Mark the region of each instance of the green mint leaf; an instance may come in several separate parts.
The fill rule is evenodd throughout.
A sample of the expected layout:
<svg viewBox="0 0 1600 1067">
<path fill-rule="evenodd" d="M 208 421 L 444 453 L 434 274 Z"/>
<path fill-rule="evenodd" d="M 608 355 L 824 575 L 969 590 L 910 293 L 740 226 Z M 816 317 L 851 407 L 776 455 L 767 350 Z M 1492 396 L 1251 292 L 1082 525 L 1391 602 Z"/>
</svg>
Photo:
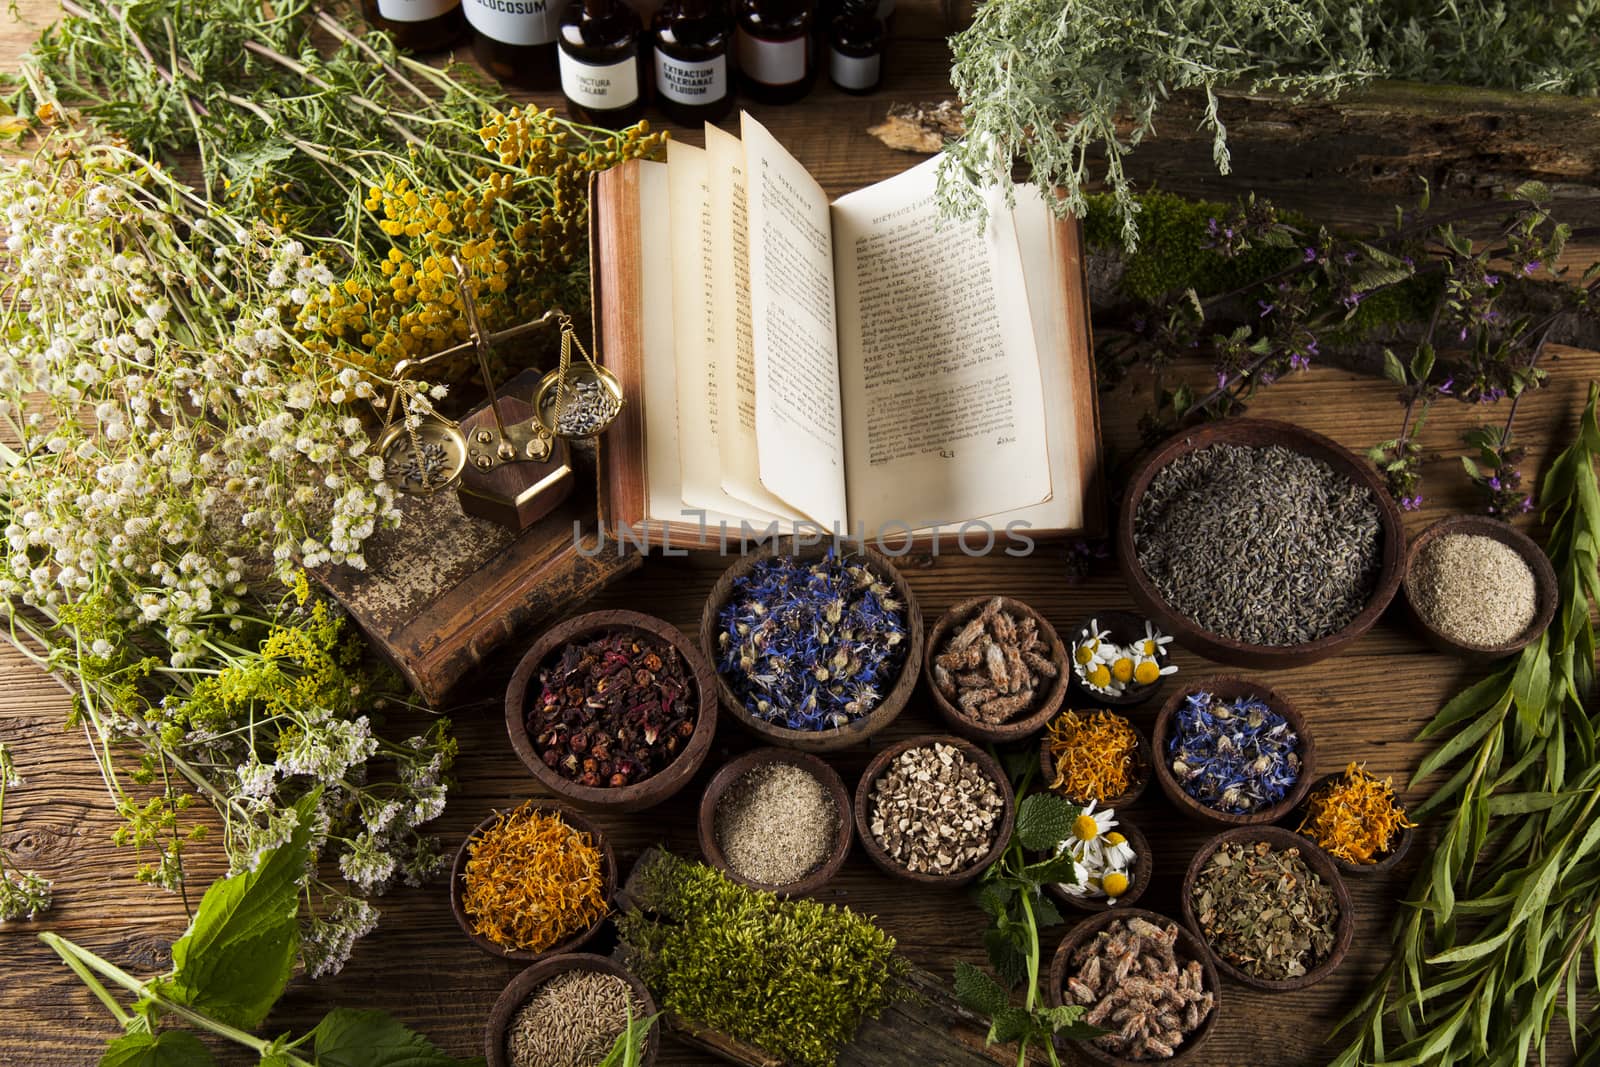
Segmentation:
<svg viewBox="0 0 1600 1067">
<path fill-rule="evenodd" d="M 985 972 L 965 961 L 956 963 L 954 981 L 955 996 L 961 1005 L 986 1017 L 993 1018 L 1008 1006 L 1009 998 L 1006 990 Z"/>
<path fill-rule="evenodd" d="M 994 1016 L 987 1040 L 990 1044 L 1002 1044 L 1016 1041 L 1031 1034 L 1035 1027 L 1033 1016 L 1021 1007 L 1006 1007 Z"/>
<path fill-rule="evenodd" d="M 1392 350 L 1384 349 L 1384 372 L 1386 377 L 1397 385 L 1404 387 L 1407 382 L 1407 370 Z"/>
<path fill-rule="evenodd" d="M 996 929 L 991 929 L 984 932 L 983 941 L 991 962 L 1000 981 L 1008 988 L 1013 988 L 1027 977 L 1028 956 L 1006 932 Z M 1025 934 L 1025 928 L 1016 927 Z"/>
<path fill-rule="evenodd" d="M 131 1033 L 109 1042 L 98 1067 L 213 1067 L 214 1061 L 205 1046 L 195 1037 L 186 1031 L 170 1030 L 154 1035 L 145 1032 Z"/>
<path fill-rule="evenodd" d="M 331 1011 L 313 1031 L 316 1064 L 320 1067 L 482 1067 L 483 1057 L 460 1061 L 441 1051 L 423 1036 L 412 1031 L 382 1011 L 361 1011 L 341 1008 Z"/>
<path fill-rule="evenodd" d="M 1016 824 L 1016 837 L 1024 849 L 1040 852 L 1051 851 L 1070 834 L 1073 822 L 1080 813 L 1080 809 L 1062 797 L 1046 793 L 1036 793 L 1025 798 L 1019 806 Z"/>
<path fill-rule="evenodd" d="M 1026 867 L 1022 872 L 1023 877 L 1035 884 L 1075 884 L 1077 880 L 1073 861 L 1071 856 L 1063 854 Z"/>
<path fill-rule="evenodd" d="M 308 865 L 312 817 L 320 791 L 312 791 L 295 806 L 300 821 L 287 843 L 265 854 L 257 868 L 216 882 L 207 890 L 186 934 L 172 945 L 174 972 L 155 984 L 162 995 L 240 1029 L 253 1030 L 260 1026 L 287 984 L 297 954 L 299 935 L 297 920 L 300 886 Z"/>
<path fill-rule="evenodd" d="M 1035 921 L 1038 927 L 1045 928 L 1057 925 L 1064 921 L 1063 917 L 1053 900 L 1047 895 L 1040 895 L 1034 902 Z"/>
</svg>

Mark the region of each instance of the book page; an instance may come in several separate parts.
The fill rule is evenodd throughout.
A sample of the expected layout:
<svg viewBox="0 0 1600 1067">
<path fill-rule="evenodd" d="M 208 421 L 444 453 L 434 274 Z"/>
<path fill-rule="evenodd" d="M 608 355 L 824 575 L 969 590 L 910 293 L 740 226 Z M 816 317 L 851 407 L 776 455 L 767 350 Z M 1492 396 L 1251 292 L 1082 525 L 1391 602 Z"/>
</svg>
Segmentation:
<svg viewBox="0 0 1600 1067">
<path fill-rule="evenodd" d="M 832 230 L 827 196 L 807 171 L 756 121 L 744 113 L 742 123 L 747 169 L 752 343 L 754 358 L 756 440 L 761 484 L 807 518 L 824 526 L 847 527 L 844 457 L 833 271 Z"/>
<path fill-rule="evenodd" d="M 752 339 L 747 208 L 744 147 L 737 137 L 708 123 L 705 127 L 707 173 L 710 202 L 715 207 L 710 216 L 711 272 L 710 287 L 715 349 L 713 362 L 718 385 L 717 445 L 721 491 L 764 522 L 776 517 L 791 521 L 801 516 L 761 485 L 756 435 L 754 359 Z"/>
<path fill-rule="evenodd" d="M 955 222 L 940 227 L 934 197 L 937 156 L 896 177 L 839 199 L 833 209 L 850 519 L 874 532 L 887 524 L 904 524 L 913 529 L 990 517 L 1049 500 L 1052 487 L 1040 368 L 1016 232 L 998 192 L 983 231 Z"/>
</svg>

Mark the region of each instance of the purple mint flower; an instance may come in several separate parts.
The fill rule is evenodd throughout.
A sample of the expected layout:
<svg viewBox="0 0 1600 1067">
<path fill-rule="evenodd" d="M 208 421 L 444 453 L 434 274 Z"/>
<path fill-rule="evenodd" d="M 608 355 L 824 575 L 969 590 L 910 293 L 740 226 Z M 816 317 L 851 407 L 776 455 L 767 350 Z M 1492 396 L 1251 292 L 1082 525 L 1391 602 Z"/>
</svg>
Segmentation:
<svg viewBox="0 0 1600 1067">
<path fill-rule="evenodd" d="M 1275 305 L 1258 299 L 1258 306 L 1261 308 L 1260 317 L 1265 317 L 1273 312 Z"/>
<path fill-rule="evenodd" d="M 1415 269 L 1415 262 L 1408 254 L 1401 257 L 1401 261 L 1407 268 Z"/>
<path fill-rule="evenodd" d="M 1311 247 L 1306 247 L 1304 250 L 1304 254 L 1305 262 L 1314 262 L 1318 258 L 1316 249 Z"/>
<path fill-rule="evenodd" d="M 1532 510 L 1534 505 L 1531 495 L 1524 497 L 1519 506 L 1520 513 L 1526 513 Z"/>
<path fill-rule="evenodd" d="M 1300 353 L 1291 353 L 1289 363 L 1291 370 L 1304 370 L 1308 368 L 1310 364 L 1310 359 L 1308 354 Z"/>
<path fill-rule="evenodd" d="M 1305 350 L 1305 354 L 1309 357 L 1313 357 L 1320 354 L 1318 341 L 1313 338 L 1306 343 Z"/>
<path fill-rule="evenodd" d="M 1459 341 L 1465 341 L 1468 336 L 1468 328 L 1465 326 L 1461 326 L 1459 333 Z"/>
<path fill-rule="evenodd" d="M 1348 309 L 1354 309 L 1363 301 L 1366 294 L 1362 292 L 1352 292 L 1342 297 L 1342 303 Z"/>
<path fill-rule="evenodd" d="M 1442 384 L 1437 387 L 1437 391 L 1443 395 L 1450 395 L 1453 388 L 1453 376 L 1446 379 Z"/>
<path fill-rule="evenodd" d="M 1494 274 L 1486 274 L 1484 277 L 1484 281 L 1487 286 L 1493 287 L 1499 284 L 1499 277 Z"/>
<path fill-rule="evenodd" d="M 1530 275 L 1536 272 L 1542 268 L 1542 264 L 1540 260 L 1535 259 L 1530 261 L 1523 266 L 1522 271 L 1525 275 Z"/>
<path fill-rule="evenodd" d="M 1225 388 L 1228 382 L 1228 374 L 1220 370 L 1217 374 L 1217 388 L 1221 389 Z"/>
<path fill-rule="evenodd" d="M 1488 480 L 1487 485 L 1493 490 L 1498 491 L 1502 488 L 1501 479 L 1497 476 L 1491 476 Z"/>
<path fill-rule="evenodd" d="M 1400 506 L 1402 510 L 1409 511 L 1413 511 L 1420 508 L 1423 499 L 1421 493 L 1417 493 L 1412 495 L 1403 496 L 1400 501 Z"/>
<path fill-rule="evenodd" d="M 1217 219 L 1214 217 L 1208 218 L 1208 232 L 1214 236 L 1217 234 L 1219 226 Z"/>
</svg>

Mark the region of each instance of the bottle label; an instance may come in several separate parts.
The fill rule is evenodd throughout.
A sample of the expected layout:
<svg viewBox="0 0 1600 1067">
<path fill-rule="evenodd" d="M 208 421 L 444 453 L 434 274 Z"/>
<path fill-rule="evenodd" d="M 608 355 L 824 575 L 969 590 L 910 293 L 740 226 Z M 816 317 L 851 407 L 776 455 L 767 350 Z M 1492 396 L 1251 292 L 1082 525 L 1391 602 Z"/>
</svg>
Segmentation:
<svg viewBox="0 0 1600 1067">
<path fill-rule="evenodd" d="M 536 46 L 549 44 L 556 40 L 560 9 L 556 0 L 463 0 L 467 20 L 476 32 L 496 42 L 517 46 Z"/>
<path fill-rule="evenodd" d="M 386 19 L 397 22 L 418 22 L 444 15 L 460 6 L 462 0 L 377 0 L 377 9 L 380 16 Z"/>
<path fill-rule="evenodd" d="M 768 41 L 751 36 L 741 28 L 738 34 L 738 59 L 741 70 L 756 82 L 774 86 L 786 85 L 801 81 L 806 77 L 807 53 L 808 42 L 804 35 L 788 41 Z"/>
<path fill-rule="evenodd" d="M 728 63 L 725 55 L 702 61 L 686 61 L 667 57 L 658 49 L 654 50 L 656 87 L 662 97 L 675 102 L 688 105 L 709 105 L 722 100 L 728 93 Z"/>
<path fill-rule="evenodd" d="M 844 55 L 835 49 L 830 49 L 830 78 L 837 85 L 845 89 L 866 90 L 876 85 L 879 79 L 881 67 L 881 55 L 858 57 Z"/>
<path fill-rule="evenodd" d="M 574 103 L 589 110 L 613 110 L 633 105 L 639 99 L 638 62 L 634 57 L 612 64 L 588 64 L 569 55 L 564 49 L 559 52 L 559 66 L 563 93 Z"/>
</svg>

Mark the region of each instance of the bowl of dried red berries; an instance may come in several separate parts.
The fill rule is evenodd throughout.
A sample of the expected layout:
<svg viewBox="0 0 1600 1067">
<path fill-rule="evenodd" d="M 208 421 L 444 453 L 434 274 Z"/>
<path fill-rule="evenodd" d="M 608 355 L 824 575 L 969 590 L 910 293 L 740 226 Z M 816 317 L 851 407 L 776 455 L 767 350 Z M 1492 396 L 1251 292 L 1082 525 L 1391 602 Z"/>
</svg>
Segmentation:
<svg viewBox="0 0 1600 1067">
<path fill-rule="evenodd" d="M 630 611 L 600 611 L 577 616 L 546 631 L 521 660 L 508 686 L 505 707 L 508 736 L 519 758 L 546 789 L 583 809 L 628 812 L 643 810 L 664 801 L 688 783 L 709 753 L 717 719 L 717 698 L 710 666 L 687 636 L 661 619 Z"/>
</svg>

